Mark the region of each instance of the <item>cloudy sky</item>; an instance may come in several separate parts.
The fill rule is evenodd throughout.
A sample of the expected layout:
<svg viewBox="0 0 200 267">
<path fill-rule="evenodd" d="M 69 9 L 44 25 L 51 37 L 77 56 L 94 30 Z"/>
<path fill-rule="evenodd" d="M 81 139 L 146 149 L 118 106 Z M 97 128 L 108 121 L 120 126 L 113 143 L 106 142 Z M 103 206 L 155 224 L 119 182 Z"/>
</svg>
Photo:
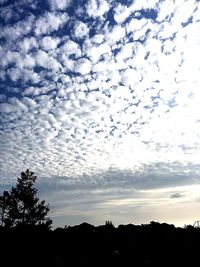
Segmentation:
<svg viewBox="0 0 200 267">
<path fill-rule="evenodd" d="M 196 0 L 78 0 L 0 0 L 0 190 L 7 189 L 16 182 L 16 178 L 22 170 L 29 168 L 37 174 L 39 195 L 50 203 L 52 218 L 55 226 L 73 225 L 85 221 L 98 225 L 110 220 L 117 225 L 121 223 L 148 223 L 152 220 L 171 223 L 178 225 L 191 224 L 200 217 L 200 48 L 200 2 Z"/>
</svg>

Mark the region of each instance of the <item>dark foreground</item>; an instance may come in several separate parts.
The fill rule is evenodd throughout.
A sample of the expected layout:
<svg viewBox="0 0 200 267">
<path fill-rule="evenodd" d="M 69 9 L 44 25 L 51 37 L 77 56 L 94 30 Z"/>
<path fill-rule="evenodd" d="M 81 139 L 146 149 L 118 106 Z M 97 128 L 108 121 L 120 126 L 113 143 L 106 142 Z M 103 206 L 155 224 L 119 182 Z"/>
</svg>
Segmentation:
<svg viewBox="0 0 200 267">
<path fill-rule="evenodd" d="M 200 228 L 196 228 L 189 226 L 182 228 L 177 228 L 172 225 L 151 222 L 150 224 L 142 225 L 121 225 L 116 228 L 111 224 L 96 227 L 86 223 L 77 226 L 64 228 L 58 228 L 52 231 L 43 229 L 40 227 L 21 227 L 10 229 L 0 228 L 0 257 L 2 266 L 40 266 L 44 267 L 49 266 L 106 266 L 161 266 L 200 266 Z"/>
</svg>

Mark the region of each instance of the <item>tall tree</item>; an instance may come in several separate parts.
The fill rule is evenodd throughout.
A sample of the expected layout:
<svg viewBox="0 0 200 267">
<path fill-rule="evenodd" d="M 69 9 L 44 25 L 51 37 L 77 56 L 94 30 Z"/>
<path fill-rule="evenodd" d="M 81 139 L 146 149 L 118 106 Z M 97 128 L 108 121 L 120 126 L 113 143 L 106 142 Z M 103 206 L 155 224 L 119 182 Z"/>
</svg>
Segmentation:
<svg viewBox="0 0 200 267">
<path fill-rule="evenodd" d="M 52 222 L 48 216 L 49 209 L 49 205 L 46 205 L 44 200 L 40 202 L 37 196 L 37 189 L 33 186 L 38 176 L 35 176 L 33 172 L 28 169 L 26 171 L 21 173 L 21 175 L 17 180 L 16 186 L 11 188 L 10 192 L 4 191 L 3 195 L 0 197 L 1 219 L 1 224 L 8 227 L 11 227 L 19 225 L 43 225 L 49 228 Z"/>
</svg>

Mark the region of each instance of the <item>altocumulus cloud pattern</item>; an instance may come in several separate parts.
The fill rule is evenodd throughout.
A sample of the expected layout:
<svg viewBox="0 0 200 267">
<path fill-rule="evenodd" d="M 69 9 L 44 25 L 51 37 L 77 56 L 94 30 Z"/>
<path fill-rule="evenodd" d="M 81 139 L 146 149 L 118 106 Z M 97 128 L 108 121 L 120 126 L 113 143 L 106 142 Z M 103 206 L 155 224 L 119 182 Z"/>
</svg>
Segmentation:
<svg viewBox="0 0 200 267">
<path fill-rule="evenodd" d="M 159 213 L 152 207 L 174 203 L 181 206 L 180 201 L 198 203 L 197 185 L 199 181 L 200 167 L 200 117 L 199 109 L 200 91 L 199 64 L 200 52 L 200 2 L 193 0 L 166 1 L 148 0 L 137 1 L 91 0 L 87 1 L 59 0 L 40 1 L 34 0 L 22 0 L 18 1 L 0 0 L 0 112 L 0 167 L 1 187 L 11 184 L 18 173 L 27 167 L 31 168 L 43 177 L 40 183 L 41 191 L 54 201 L 55 216 L 71 215 L 73 222 L 78 221 L 73 211 L 79 212 L 77 218 L 85 218 L 97 222 L 108 215 L 107 211 L 117 220 L 128 220 L 129 207 L 142 215 L 142 207 L 149 207 L 145 215 Z M 120 207 L 126 207 L 123 215 L 117 215 Z M 71 204 L 71 208 L 63 208 L 66 203 Z"/>
</svg>

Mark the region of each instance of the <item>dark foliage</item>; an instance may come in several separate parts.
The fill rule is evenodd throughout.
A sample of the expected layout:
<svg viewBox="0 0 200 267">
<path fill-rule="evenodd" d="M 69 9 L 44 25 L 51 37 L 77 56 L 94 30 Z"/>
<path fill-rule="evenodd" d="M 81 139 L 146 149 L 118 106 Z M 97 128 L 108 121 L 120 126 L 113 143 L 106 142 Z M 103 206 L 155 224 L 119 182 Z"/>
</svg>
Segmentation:
<svg viewBox="0 0 200 267">
<path fill-rule="evenodd" d="M 161 224 L 157 222 L 151 222 L 150 224 L 142 225 L 121 225 L 117 227 L 107 224 L 96 227 L 87 223 L 71 227 L 59 228 L 53 230 L 49 230 L 40 226 L 33 226 L 29 225 L 10 228 L 0 227 L 0 237 L 3 248 L 1 248 L 1 262 L 5 261 L 8 266 L 100 266 L 189 266 L 200 266 L 199 248 L 200 234 L 200 228 L 196 228 L 191 226 L 183 228 L 177 228 L 172 225 L 165 224 Z"/>
<path fill-rule="evenodd" d="M 34 174 L 34 172 L 32 172 L 27 169 L 26 171 L 21 173 L 21 176 L 17 179 L 17 183 L 15 187 L 12 187 L 10 191 L 4 191 L 2 196 L 0 196 L 0 215 L 1 225 L 9 228 L 12 227 L 21 225 L 25 226 L 26 225 L 33 225 L 31 226 L 40 225 L 45 225 L 48 229 L 52 222 L 47 215 L 49 211 L 48 205 L 46 205 L 44 200 L 40 202 L 37 196 L 37 189 L 33 186 L 37 178 Z"/>
</svg>

